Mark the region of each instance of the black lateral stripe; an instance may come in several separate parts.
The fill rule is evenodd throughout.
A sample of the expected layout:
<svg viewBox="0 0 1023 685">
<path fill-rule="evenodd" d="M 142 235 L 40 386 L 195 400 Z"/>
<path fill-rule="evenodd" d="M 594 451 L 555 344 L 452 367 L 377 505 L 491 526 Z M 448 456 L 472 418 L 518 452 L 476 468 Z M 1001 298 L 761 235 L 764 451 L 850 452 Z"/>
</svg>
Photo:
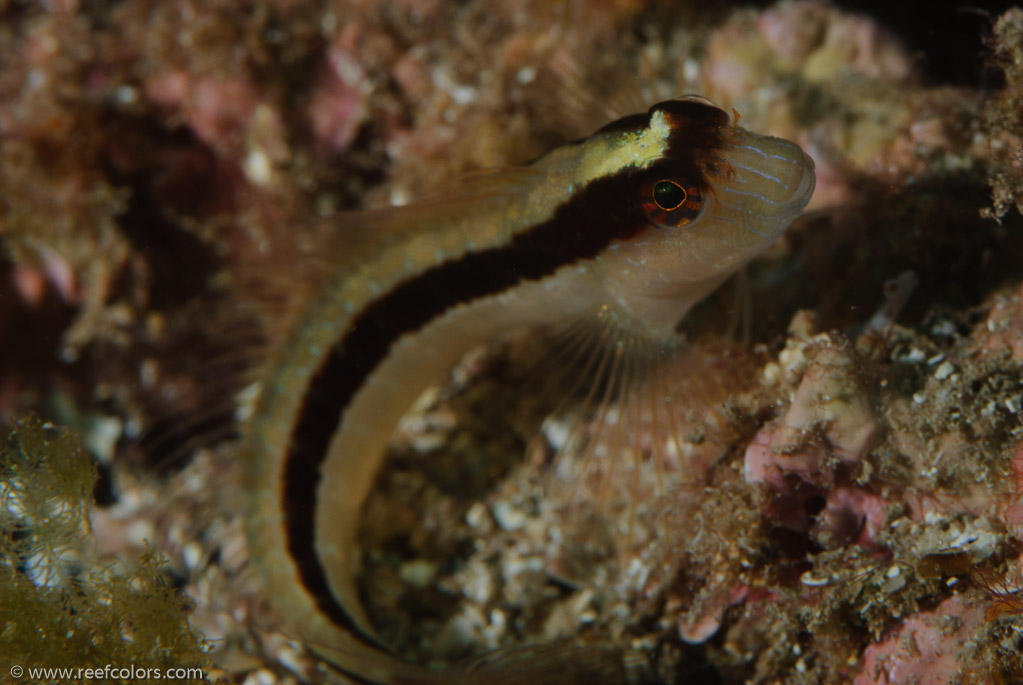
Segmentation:
<svg viewBox="0 0 1023 685">
<path fill-rule="evenodd" d="M 315 499 L 329 443 L 354 395 L 400 337 L 418 330 L 454 306 L 506 291 L 522 282 L 539 280 L 578 260 L 592 258 L 614 241 L 633 238 L 649 225 L 636 202 L 639 170 L 593 181 L 557 210 L 549 220 L 514 237 L 507 245 L 477 251 L 431 268 L 401 284 L 367 306 L 331 350 L 309 382 L 285 458 L 283 492 L 287 545 L 306 590 L 313 596 L 320 610 L 339 626 L 375 642 L 359 630 L 343 606 L 334 598 L 315 549 Z"/>
</svg>

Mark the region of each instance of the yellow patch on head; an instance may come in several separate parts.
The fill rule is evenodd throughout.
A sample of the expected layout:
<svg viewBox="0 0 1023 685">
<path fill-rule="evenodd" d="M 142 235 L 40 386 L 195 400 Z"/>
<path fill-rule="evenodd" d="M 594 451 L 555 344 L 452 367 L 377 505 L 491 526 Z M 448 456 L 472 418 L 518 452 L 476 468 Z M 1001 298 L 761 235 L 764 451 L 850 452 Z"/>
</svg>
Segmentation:
<svg viewBox="0 0 1023 685">
<path fill-rule="evenodd" d="M 655 110 L 650 117 L 650 124 L 648 129 L 649 135 L 659 140 L 666 140 L 670 134 L 671 128 L 667 120 L 663 111 L 659 110 Z"/>
<path fill-rule="evenodd" d="M 643 168 L 664 157 L 671 130 L 670 124 L 663 112 L 656 111 L 651 114 L 648 126 L 638 130 L 611 134 L 604 137 L 594 137 L 583 143 L 588 146 L 577 172 L 581 181 L 589 181 L 615 174 L 627 168 Z"/>
</svg>

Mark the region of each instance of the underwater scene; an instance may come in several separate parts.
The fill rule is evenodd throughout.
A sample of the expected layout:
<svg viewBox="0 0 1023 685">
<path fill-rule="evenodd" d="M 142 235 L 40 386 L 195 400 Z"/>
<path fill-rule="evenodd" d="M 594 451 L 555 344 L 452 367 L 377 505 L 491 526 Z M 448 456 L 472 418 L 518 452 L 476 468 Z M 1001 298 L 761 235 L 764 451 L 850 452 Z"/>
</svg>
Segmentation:
<svg viewBox="0 0 1023 685">
<path fill-rule="evenodd" d="M 1007 2 L 941 7 L 825 0 L 731 3 L 636 0 L 39 0 L 0 0 L 0 682 L 141 682 L 451 684 L 1002 684 L 1023 683 L 1023 9 Z"/>
</svg>

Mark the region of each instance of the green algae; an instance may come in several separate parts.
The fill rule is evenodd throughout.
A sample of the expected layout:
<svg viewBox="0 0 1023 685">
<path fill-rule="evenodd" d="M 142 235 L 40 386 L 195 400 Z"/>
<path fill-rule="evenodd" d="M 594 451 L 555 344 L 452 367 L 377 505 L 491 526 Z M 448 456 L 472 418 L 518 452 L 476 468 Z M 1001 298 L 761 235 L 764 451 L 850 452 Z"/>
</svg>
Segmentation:
<svg viewBox="0 0 1023 685">
<path fill-rule="evenodd" d="M 0 444 L 0 673 L 17 675 L 16 667 L 25 669 L 23 677 L 33 680 L 29 668 L 107 669 L 99 679 L 104 682 L 136 682 L 143 669 L 189 669 L 174 674 L 187 682 L 200 682 L 208 664 L 201 639 L 188 627 L 187 602 L 168 583 L 157 555 L 147 552 L 129 569 L 117 562 L 101 563 L 88 519 L 97 473 L 74 433 L 31 417 L 16 421 L 12 431 Z M 80 681 L 85 676 L 72 674 L 69 679 Z M 144 680 L 159 676 L 150 670 Z"/>
</svg>

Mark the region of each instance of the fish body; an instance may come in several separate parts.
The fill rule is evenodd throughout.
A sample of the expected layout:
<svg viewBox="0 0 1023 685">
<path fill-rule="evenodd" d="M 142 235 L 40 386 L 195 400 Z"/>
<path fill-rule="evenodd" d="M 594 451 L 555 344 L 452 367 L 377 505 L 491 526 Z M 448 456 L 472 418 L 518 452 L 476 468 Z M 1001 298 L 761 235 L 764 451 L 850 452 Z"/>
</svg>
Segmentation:
<svg viewBox="0 0 1023 685">
<path fill-rule="evenodd" d="M 356 533 L 359 513 L 380 468 L 393 427 L 426 386 L 438 380 L 469 349 L 516 327 L 553 324 L 600 315 L 619 332 L 669 346 L 675 341 L 677 324 L 690 308 L 777 239 L 808 202 L 814 186 L 813 163 L 795 143 L 750 133 L 734 125 L 727 114 L 699 97 L 670 100 L 609 125 L 589 137 L 553 150 L 527 167 L 476 174 L 444 195 L 401 208 L 337 215 L 337 268 L 295 319 L 268 363 L 246 431 L 246 515 L 250 544 L 270 597 L 296 634 L 344 670 L 370 682 L 544 682 L 545 659 L 515 657 L 442 673 L 402 662 L 380 645 L 359 601 L 355 581 L 358 564 Z M 622 676 L 609 667 L 606 683 Z"/>
</svg>

